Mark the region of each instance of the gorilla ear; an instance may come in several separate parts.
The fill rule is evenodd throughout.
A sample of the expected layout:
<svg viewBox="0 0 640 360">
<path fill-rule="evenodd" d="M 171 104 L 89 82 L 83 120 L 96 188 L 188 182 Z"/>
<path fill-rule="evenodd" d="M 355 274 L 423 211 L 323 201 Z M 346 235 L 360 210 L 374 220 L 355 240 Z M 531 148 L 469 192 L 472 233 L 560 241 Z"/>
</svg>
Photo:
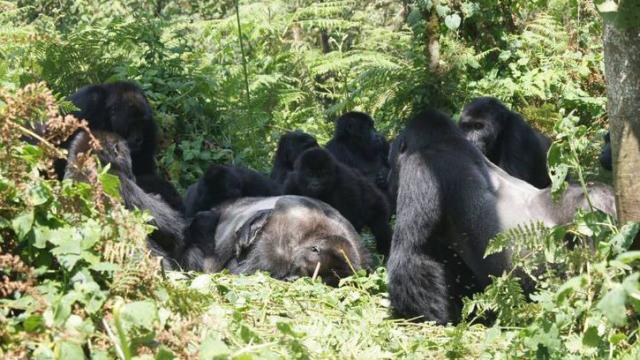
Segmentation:
<svg viewBox="0 0 640 360">
<path fill-rule="evenodd" d="M 272 209 L 259 211 L 246 221 L 236 232 L 236 244 L 235 248 L 236 252 L 236 257 L 240 258 L 243 253 L 248 249 L 249 249 L 264 227 L 267 223 L 273 211 Z"/>
</svg>

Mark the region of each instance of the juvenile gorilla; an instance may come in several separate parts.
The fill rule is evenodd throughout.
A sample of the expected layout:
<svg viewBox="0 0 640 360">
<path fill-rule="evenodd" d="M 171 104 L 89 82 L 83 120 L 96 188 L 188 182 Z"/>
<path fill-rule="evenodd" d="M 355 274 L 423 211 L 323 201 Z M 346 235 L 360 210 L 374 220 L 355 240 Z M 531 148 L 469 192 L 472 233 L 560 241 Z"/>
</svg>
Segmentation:
<svg viewBox="0 0 640 360">
<path fill-rule="evenodd" d="M 294 172 L 290 173 L 285 184 L 284 193 L 311 197 L 324 201 L 340 212 L 355 228 L 359 233 L 367 225 L 376 239 L 377 250 L 381 253 L 387 255 L 390 247 L 391 231 L 389 224 L 390 213 L 389 206 L 385 197 L 376 187 L 364 178 L 346 166 L 335 160 L 329 152 L 320 148 L 306 150 L 300 155 L 295 163 Z"/>
<path fill-rule="evenodd" d="M 181 214 L 173 209 L 157 196 L 146 193 L 135 183 L 131 162 L 130 152 L 126 141 L 115 133 L 95 131 L 94 135 L 101 145 L 101 149 L 96 153 L 102 164 L 111 164 L 110 171 L 120 179 L 120 193 L 128 210 L 136 208 L 149 211 L 153 218 L 151 222 L 157 229 L 149 236 L 148 245 L 155 254 L 164 258 L 163 262 L 166 268 L 171 269 L 175 267 L 174 259 L 181 258 L 184 245 L 184 233 L 186 224 Z M 67 169 L 64 178 L 79 181 L 87 181 L 89 176 L 79 163 L 79 155 L 88 153 L 91 148 L 89 135 L 85 132 L 81 132 L 75 137 L 70 145 Z"/>
<path fill-rule="evenodd" d="M 270 178 L 280 184 L 284 183 L 289 172 L 293 171 L 293 167 L 296 159 L 302 152 L 310 148 L 318 147 L 318 143 L 314 137 L 301 131 L 295 131 L 291 132 L 288 132 L 280 137 L 277 150 L 275 155 L 273 167 Z"/>
<path fill-rule="evenodd" d="M 488 243 L 499 232 L 518 226 L 538 222 L 551 226 L 570 222 L 578 208 L 589 209 L 589 204 L 580 187 L 571 186 L 558 203 L 552 201 L 549 189 L 538 189 L 523 181 L 511 176 L 488 160 L 470 143 L 465 139 L 463 134 L 447 116 L 435 111 L 428 111 L 414 117 L 408 124 L 399 141 L 397 161 L 391 174 L 398 179 L 397 215 L 388 267 L 390 301 L 397 314 L 406 317 L 422 316 L 426 320 L 434 320 L 440 323 L 458 320 L 461 299 L 485 288 L 490 282 L 489 275 L 498 276 L 511 268 L 511 253 L 507 251 L 483 257 Z M 589 189 L 589 196 L 595 208 L 610 214 L 616 214 L 611 187 L 593 185 Z"/>
<path fill-rule="evenodd" d="M 195 216 L 189 229 L 190 241 L 183 264 L 189 269 L 208 272 L 218 272 L 225 268 L 236 274 L 250 274 L 256 271 L 267 271 L 275 278 L 283 280 L 294 280 L 300 277 L 318 275 L 329 285 L 337 286 L 340 279 L 352 275 L 353 271 L 369 267 L 369 255 L 361 244 L 360 238 L 353 228 L 338 212 L 322 202 L 313 199 L 295 196 L 281 196 L 264 198 L 246 198 L 228 202 L 211 211 L 201 212 Z"/>
<path fill-rule="evenodd" d="M 460 118 L 459 125 L 468 140 L 478 148 L 491 161 L 511 175 L 527 182 L 538 188 L 545 188 L 551 184 L 547 169 L 547 152 L 551 143 L 548 138 L 528 125 L 518 113 L 508 110 L 499 100 L 489 97 L 481 97 L 475 99 L 464 108 Z"/>
<path fill-rule="evenodd" d="M 326 145 L 326 149 L 339 161 L 348 166 L 359 171 L 368 179 L 384 192 L 387 190 L 387 179 L 389 171 L 389 165 L 387 161 L 388 149 L 388 144 L 382 135 L 375 132 L 373 119 L 368 115 L 361 112 L 347 112 L 340 117 L 337 121 L 334 136 Z"/>
<path fill-rule="evenodd" d="M 134 83 L 123 81 L 113 83 L 93 85 L 83 87 L 71 96 L 70 100 L 79 110 L 73 113 L 75 117 L 86 120 L 93 131 L 106 131 L 115 133 L 125 139 L 131 155 L 133 172 L 137 179 L 138 185 L 147 192 L 158 194 L 176 210 L 183 211 L 182 202 L 178 200 L 179 195 L 171 183 L 159 176 L 156 172 L 155 157 L 158 138 L 158 129 L 152 115 L 152 110 L 142 90 Z M 61 177 L 65 168 L 65 160 L 56 162 L 56 171 Z M 66 148 L 73 137 L 61 146 Z"/>
<path fill-rule="evenodd" d="M 200 211 L 205 211 L 225 201 L 243 197 L 259 197 L 280 195 L 280 186 L 270 179 L 263 175 L 255 171 L 242 167 L 222 165 L 211 165 L 200 179 L 189 187 L 185 195 L 185 216 L 192 217 Z"/>
</svg>

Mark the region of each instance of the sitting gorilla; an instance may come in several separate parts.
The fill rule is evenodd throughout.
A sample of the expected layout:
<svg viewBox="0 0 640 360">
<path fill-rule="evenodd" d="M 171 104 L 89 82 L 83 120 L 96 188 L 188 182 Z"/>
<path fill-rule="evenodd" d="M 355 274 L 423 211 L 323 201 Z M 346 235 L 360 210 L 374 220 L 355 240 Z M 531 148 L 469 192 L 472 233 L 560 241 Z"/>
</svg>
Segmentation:
<svg viewBox="0 0 640 360">
<path fill-rule="evenodd" d="M 314 137 L 301 131 L 294 131 L 292 132 L 288 132 L 280 137 L 275 155 L 273 167 L 270 178 L 280 184 L 284 183 L 289 172 L 293 171 L 294 162 L 302 152 L 310 148 L 318 147 L 318 143 Z"/>
<path fill-rule="evenodd" d="M 259 197 L 281 195 L 280 186 L 267 177 L 255 171 L 243 167 L 214 164 L 210 166 L 201 178 L 187 189 L 184 202 L 185 206 L 185 216 L 192 217 L 200 211 L 208 210 L 222 202 L 242 197 Z"/>
<path fill-rule="evenodd" d="M 599 157 L 599 161 L 602 167 L 608 171 L 612 171 L 612 154 L 610 138 L 610 132 L 606 132 L 608 133 L 604 136 L 604 143 L 605 141 L 603 148 Z"/>
<path fill-rule="evenodd" d="M 337 286 L 340 279 L 352 275 L 353 271 L 369 267 L 369 255 L 362 245 L 358 235 L 350 224 L 335 210 L 322 202 L 309 198 L 294 196 L 281 196 L 262 198 L 246 198 L 228 202 L 210 211 L 200 212 L 194 217 L 189 229 L 189 245 L 185 253 L 184 264 L 187 269 L 208 272 L 218 272 L 225 268 L 236 274 L 250 274 L 257 271 L 267 271 L 275 278 L 283 280 L 292 280 L 305 276 L 320 276 L 324 282 L 332 286 Z"/>
<path fill-rule="evenodd" d="M 156 228 L 148 240 L 148 245 L 153 253 L 162 257 L 165 268 L 171 269 L 175 268 L 172 260 L 180 258 L 183 250 L 184 242 L 184 234 L 186 223 L 181 214 L 173 209 L 161 199 L 145 192 L 135 183 L 127 142 L 115 133 L 95 131 L 94 135 L 101 145 L 101 149 L 96 153 L 101 163 L 111 165 L 110 172 L 120 178 L 120 193 L 128 210 L 136 208 L 149 211 L 153 218 L 152 223 Z M 80 166 L 78 161 L 79 155 L 90 151 L 90 136 L 85 132 L 79 132 L 70 144 L 67 168 L 65 172 L 65 179 L 72 179 L 78 181 L 87 181 L 89 175 Z"/>
<path fill-rule="evenodd" d="M 491 161 L 511 175 L 527 182 L 539 188 L 544 188 L 552 184 L 547 169 L 547 152 L 550 146 L 550 139 L 529 126 L 518 113 L 510 111 L 497 99 L 489 97 L 481 97 L 475 99 L 465 107 L 460 117 L 459 125 L 468 140 L 476 146 Z"/>
<path fill-rule="evenodd" d="M 79 110 L 73 113 L 76 118 L 86 120 L 91 131 L 109 131 L 117 134 L 126 140 L 131 156 L 133 172 L 139 182 L 138 184 L 144 191 L 157 193 L 175 209 L 181 211 L 183 207 L 182 203 L 177 201 L 178 193 L 171 183 L 159 176 L 156 172 L 155 157 L 158 138 L 158 129 L 152 115 L 152 110 L 143 92 L 138 86 L 130 82 L 120 81 L 115 83 L 92 85 L 83 87 L 71 96 L 70 100 Z M 63 159 L 55 163 L 56 172 L 62 177 L 66 163 Z M 67 149 L 72 138 L 61 145 Z"/>
<path fill-rule="evenodd" d="M 373 119 L 368 115 L 361 112 L 347 112 L 337 119 L 334 136 L 326 145 L 326 149 L 339 161 L 348 166 L 359 171 L 368 179 L 384 192 L 387 190 L 387 179 L 389 171 L 389 164 L 387 163 L 388 147 L 389 145 L 382 135 L 375 132 Z"/>
<path fill-rule="evenodd" d="M 507 251 L 483 257 L 488 243 L 499 232 L 536 221 L 551 227 L 570 222 L 579 208 L 588 209 L 590 204 L 579 186 L 571 186 L 559 202 L 553 202 L 549 189 L 538 189 L 523 181 L 511 176 L 488 160 L 478 149 L 465 139 L 464 135 L 447 116 L 435 111 L 427 111 L 411 119 L 399 140 L 397 161 L 391 172 L 398 180 L 397 215 L 388 265 L 389 293 L 392 306 L 397 314 L 404 317 L 422 316 L 426 320 L 434 320 L 440 323 L 457 320 L 462 297 L 484 289 L 490 282 L 489 275 L 498 276 L 511 269 L 511 254 Z M 615 209 L 612 188 L 602 185 L 594 185 L 589 187 L 589 197 L 595 209 L 614 215 Z"/>
<path fill-rule="evenodd" d="M 391 238 L 391 229 L 389 225 L 390 213 L 389 206 L 385 197 L 374 185 L 357 173 L 341 163 L 335 160 L 329 152 L 320 148 L 306 150 L 300 155 L 295 163 L 294 172 L 290 173 L 284 187 L 284 193 L 311 197 L 324 201 L 340 212 L 355 228 L 359 233 L 367 225 L 376 239 L 377 250 L 384 255 L 388 254 Z"/>
</svg>

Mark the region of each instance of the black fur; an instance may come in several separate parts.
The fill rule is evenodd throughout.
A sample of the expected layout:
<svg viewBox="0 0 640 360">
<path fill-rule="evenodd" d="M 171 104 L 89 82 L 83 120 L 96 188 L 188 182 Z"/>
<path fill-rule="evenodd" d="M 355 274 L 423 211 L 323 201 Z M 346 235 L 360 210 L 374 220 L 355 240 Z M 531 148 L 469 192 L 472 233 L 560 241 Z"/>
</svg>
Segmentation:
<svg viewBox="0 0 640 360">
<path fill-rule="evenodd" d="M 312 276 L 315 271 L 328 285 L 337 286 L 341 278 L 351 275 L 352 271 L 369 267 L 369 257 L 353 227 L 334 209 L 323 203 L 313 199 L 295 196 L 281 196 L 265 198 L 246 198 L 227 202 L 212 211 L 200 212 L 194 217 L 189 230 L 191 236 L 184 262 L 189 268 L 209 272 L 217 272 L 225 268 L 236 274 L 250 274 L 259 270 L 269 272 L 273 277 L 283 280 L 294 280 L 303 276 Z"/>
<path fill-rule="evenodd" d="M 181 258 L 184 245 L 184 233 L 186 225 L 185 221 L 181 214 L 173 209 L 156 195 L 146 193 L 138 186 L 134 180 L 130 154 L 127 143 L 123 138 L 114 133 L 97 131 L 93 134 L 101 143 L 102 149 L 96 153 L 102 164 L 111 164 L 110 171 L 120 178 L 120 193 L 128 210 L 136 208 L 149 211 L 153 218 L 151 224 L 157 228 L 150 236 L 148 242 L 149 248 L 158 255 L 163 257 L 165 266 L 169 268 L 174 268 L 175 263 L 171 260 Z M 86 182 L 87 176 L 77 165 L 77 155 L 89 151 L 89 137 L 86 132 L 81 132 L 75 137 L 70 145 L 67 169 L 65 173 L 65 178 Z"/>
<path fill-rule="evenodd" d="M 141 189 L 150 194 L 157 194 L 169 205 L 175 210 L 184 213 L 185 209 L 182 198 L 173 185 L 168 181 L 155 174 L 143 174 L 145 175 L 136 176 L 136 182 Z"/>
<path fill-rule="evenodd" d="M 294 167 L 294 172 L 290 173 L 285 184 L 284 190 L 285 194 L 302 195 L 322 200 L 332 206 L 342 214 L 355 228 L 359 232 L 367 225 L 376 239 L 377 248 L 379 252 L 387 255 L 390 247 L 391 231 L 389 224 L 390 213 L 389 206 L 385 197 L 376 187 L 356 172 L 334 159 L 328 151 L 320 148 L 306 150 L 298 158 Z"/>
<path fill-rule="evenodd" d="M 301 153 L 309 148 L 318 147 L 318 143 L 314 137 L 301 131 L 294 131 L 292 132 L 288 132 L 280 137 L 277 150 L 275 155 L 273 167 L 270 178 L 280 184 L 284 183 L 289 172 L 293 171 L 294 162 Z"/>
<path fill-rule="evenodd" d="M 610 138 L 610 132 L 606 132 L 608 133 L 604 136 L 604 144 L 603 148 L 599 157 L 599 161 L 602 167 L 608 171 L 612 171 L 612 154 Z"/>
<path fill-rule="evenodd" d="M 547 169 L 547 153 L 551 142 L 548 138 L 528 125 L 518 113 L 508 110 L 499 100 L 489 97 L 481 97 L 475 99 L 465 107 L 461 115 L 459 125 L 468 140 L 478 148 L 494 163 L 511 175 L 523 180 L 539 188 L 544 188 L 552 184 Z"/>
<path fill-rule="evenodd" d="M 334 137 L 326 144 L 326 148 L 337 160 L 350 167 L 357 170 L 384 192 L 387 190 L 387 179 L 389 171 L 389 166 L 387 159 L 389 144 L 383 136 L 375 131 L 373 119 L 367 114 L 360 112 L 347 112 L 337 120 Z"/>
<path fill-rule="evenodd" d="M 397 165 L 392 168 L 392 178 L 398 178 L 397 215 L 388 265 L 390 300 L 397 314 L 407 317 L 422 316 L 427 320 L 434 320 L 440 323 L 458 320 L 462 296 L 468 296 L 488 285 L 490 275 L 497 276 L 510 269 L 511 256 L 508 251 L 484 257 L 487 244 L 497 233 L 516 226 L 538 221 L 550 226 L 566 223 L 572 219 L 577 208 L 588 208 L 589 204 L 580 187 L 572 185 L 559 202 L 552 202 L 549 188 L 540 190 L 523 181 L 513 177 L 486 159 L 478 149 L 465 139 L 464 135 L 447 116 L 435 111 L 427 111 L 414 117 L 408 124 L 397 143 Z M 589 188 L 590 198 L 595 208 L 615 215 L 612 189 L 606 186 L 596 185 Z"/>
<path fill-rule="evenodd" d="M 213 207 L 225 201 L 243 197 L 275 196 L 281 193 L 279 185 L 267 177 L 255 171 L 243 167 L 223 165 L 211 165 L 203 176 L 195 183 L 190 186 L 187 190 L 184 201 L 185 207 L 185 214 L 188 218 L 194 216 L 197 212 L 209 210 Z"/>
</svg>

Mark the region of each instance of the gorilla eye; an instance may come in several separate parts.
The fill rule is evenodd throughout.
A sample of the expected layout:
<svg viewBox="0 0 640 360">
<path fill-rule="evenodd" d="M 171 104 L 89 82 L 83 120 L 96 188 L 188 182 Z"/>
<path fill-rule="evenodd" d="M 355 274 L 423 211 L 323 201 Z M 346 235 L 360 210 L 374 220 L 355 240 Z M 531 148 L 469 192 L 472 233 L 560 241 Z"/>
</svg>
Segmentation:
<svg viewBox="0 0 640 360">
<path fill-rule="evenodd" d="M 312 246 L 311 249 L 312 252 L 319 253 L 319 247 L 317 246 Z"/>
<path fill-rule="evenodd" d="M 479 130 L 484 128 L 484 124 L 479 122 L 474 122 L 476 123 L 472 123 L 473 130 L 474 129 Z"/>
</svg>

